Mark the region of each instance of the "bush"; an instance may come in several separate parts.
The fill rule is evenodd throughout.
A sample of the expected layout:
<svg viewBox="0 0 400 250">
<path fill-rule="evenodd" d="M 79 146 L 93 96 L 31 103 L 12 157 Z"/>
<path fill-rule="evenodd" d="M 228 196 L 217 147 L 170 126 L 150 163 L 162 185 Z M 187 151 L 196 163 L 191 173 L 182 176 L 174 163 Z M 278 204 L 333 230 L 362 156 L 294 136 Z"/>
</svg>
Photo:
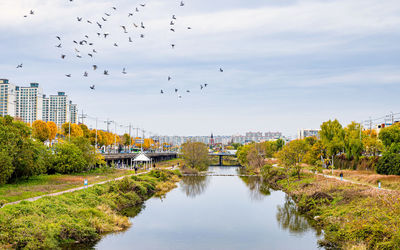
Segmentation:
<svg viewBox="0 0 400 250">
<path fill-rule="evenodd" d="M 391 152 L 390 153 L 389 151 L 384 153 L 382 157 L 378 160 L 377 167 L 377 172 L 378 174 L 395 175 L 400 175 L 400 154 Z"/>
</svg>

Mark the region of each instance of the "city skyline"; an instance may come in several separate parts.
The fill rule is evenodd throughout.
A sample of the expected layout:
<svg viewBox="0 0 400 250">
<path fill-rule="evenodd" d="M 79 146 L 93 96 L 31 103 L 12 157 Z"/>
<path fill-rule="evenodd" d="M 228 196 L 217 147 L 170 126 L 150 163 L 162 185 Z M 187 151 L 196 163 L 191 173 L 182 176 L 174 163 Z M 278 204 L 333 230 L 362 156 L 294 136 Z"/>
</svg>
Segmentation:
<svg viewBox="0 0 400 250">
<path fill-rule="evenodd" d="M 4 59 L 0 63 L 1 77 L 10 79 L 14 82 L 40 82 L 51 94 L 63 89 L 73 97 L 85 114 L 102 119 L 110 119 L 161 134 L 198 135 L 243 133 L 247 131 L 281 131 L 286 135 L 295 136 L 300 128 L 318 129 L 322 122 L 337 118 L 344 125 L 353 121 L 362 121 L 400 110 L 397 100 L 400 79 L 398 58 L 400 51 L 397 45 L 400 6 L 393 0 L 382 2 L 374 0 L 328 1 L 291 1 L 252 3 L 246 1 L 188 2 L 183 10 L 176 7 L 175 3 L 160 1 L 148 1 L 145 9 L 138 14 L 146 25 L 146 37 L 142 40 L 135 37 L 133 47 L 123 43 L 117 48 L 108 48 L 103 41 L 96 41 L 101 52 L 95 60 L 100 66 L 109 68 L 111 75 L 106 77 L 90 73 L 88 78 L 83 77 L 84 70 L 88 70 L 93 61 L 89 59 L 80 60 L 76 58 L 61 61 L 56 36 L 60 35 L 69 42 L 89 32 L 90 37 L 95 36 L 90 26 L 76 22 L 76 16 L 91 20 L 99 19 L 104 12 L 112 10 L 107 1 L 34 1 L 6 1 L 0 2 L 0 8 L 9 10 L 0 17 L 0 31 L 7 36 L 0 46 L 0 53 Z M 171 12 L 178 16 L 178 30 L 191 25 L 191 32 L 178 32 L 174 36 L 167 30 Z M 193 93 L 179 99 L 170 90 L 176 87 L 182 89 L 191 89 Z M 127 23 L 124 10 L 123 15 L 108 18 L 118 26 Z M 135 5 L 130 1 L 120 1 L 117 9 L 128 10 Z M 117 33 L 110 43 L 120 39 L 119 30 L 106 27 L 111 36 Z M 210 85 L 201 93 L 198 85 L 206 83 Z M 23 17 L 31 9 L 35 9 L 35 16 Z M 160 89 L 169 89 L 168 95 L 160 95 Z M 168 47 L 171 42 L 177 43 L 174 51 Z M 96 92 L 89 89 L 91 84 L 96 84 Z M 171 74 L 174 82 L 167 82 L 167 76 Z M 121 72 L 125 66 L 128 73 L 125 77 Z M 64 77 L 68 72 L 73 75 L 71 79 Z M 221 66 L 225 69 L 223 75 L 218 71 Z M 23 69 L 14 68 L 23 62 Z"/>
</svg>

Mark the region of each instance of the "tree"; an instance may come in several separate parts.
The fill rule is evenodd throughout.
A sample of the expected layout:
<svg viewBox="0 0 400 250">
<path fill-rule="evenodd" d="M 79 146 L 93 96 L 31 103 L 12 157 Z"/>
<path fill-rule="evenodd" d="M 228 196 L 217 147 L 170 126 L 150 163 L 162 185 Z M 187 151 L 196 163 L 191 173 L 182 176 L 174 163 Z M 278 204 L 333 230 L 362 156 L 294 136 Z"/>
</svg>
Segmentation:
<svg viewBox="0 0 400 250">
<path fill-rule="evenodd" d="M 49 122 L 48 120 L 47 125 L 49 129 L 49 138 L 50 142 L 55 139 L 55 138 L 57 134 L 57 130 L 58 132 L 57 126 L 54 122 L 50 121 Z"/>
<path fill-rule="evenodd" d="M 79 124 L 79 126 L 81 129 L 83 133 L 83 135 L 85 138 L 89 138 L 90 132 L 90 131 L 86 125 L 82 123 L 83 124 Z"/>
<path fill-rule="evenodd" d="M 336 154 L 342 151 L 345 145 L 344 142 L 344 138 L 345 134 L 342 126 L 339 122 L 339 121 L 335 119 L 334 121 L 328 120 L 330 121 L 325 122 L 321 125 L 321 129 L 320 134 L 321 140 L 324 146 L 327 150 L 327 154 L 333 158 Z M 332 169 L 334 168 L 334 164 L 332 160 Z"/>
<path fill-rule="evenodd" d="M 256 169 L 260 170 L 265 164 L 264 158 L 265 152 L 263 145 L 259 143 L 255 143 L 257 144 L 252 144 L 246 156 L 248 164 L 247 163 L 247 168 L 251 168 L 249 169 L 254 170 Z"/>
<path fill-rule="evenodd" d="M 364 149 L 364 146 L 362 141 L 361 124 L 357 123 L 353 121 L 353 122 L 344 128 L 345 137 L 344 138 L 345 151 L 347 159 L 350 159 L 355 158 L 357 161 L 361 155 Z"/>
<path fill-rule="evenodd" d="M 32 136 L 36 139 L 42 142 L 42 143 L 49 139 L 50 135 L 50 131 L 45 121 L 37 120 L 33 122 L 32 127 Z"/>
<path fill-rule="evenodd" d="M 371 130 L 365 130 L 367 131 L 363 131 L 363 137 L 362 141 L 365 148 L 365 153 L 369 156 L 377 156 L 379 152 L 381 152 L 384 148 L 384 147 L 383 143 L 379 139 L 376 131 L 375 130 L 369 131 Z"/>
<path fill-rule="evenodd" d="M 72 143 L 78 147 L 82 153 L 85 160 L 87 166 L 91 167 L 96 165 L 97 164 L 102 164 L 103 162 L 98 160 L 101 159 L 97 153 L 94 147 L 91 145 L 90 140 L 84 137 L 75 137 L 71 139 L 71 143 Z"/>
<path fill-rule="evenodd" d="M 385 147 L 386 150 L 390 150 L 393 144 L 399 144 L 400 142 L 400 124 L 398 123 L 395 124 L 391 126 L 382 129 L 379 134 L 379 138 L 382 142 Z"/>
<path fill-rule="evenodd" d="M 87 170 L 87 165 L 82 152 L 77 146 L 72 143 L 67 142 L 63 142 L 55 145 L 54 150 L 54 163 L 50 169 L 50 173 L 56 173 L 67 174 L 83 172 L 85 170 Z"/>
<path fill-rule="evenodd" d="M 304 157 L 308 151 L 310 147 L 306 142 L 305 140 L 295 140 L 290 142 L 277 153 L 278 159 L 281 164 L 286 168 L 288 174 L 292 168 L 296 173 L 298 177 L 299 180 L 300 178 L 301 164 L 299 164 L 303 162 Z"/>
<path fill-rule="evenodd" d="M 247 157 L 248 153 L 251 148 L 251 145 L 244 145 L 240 147 L 239 148 L 236 154 L 239 162 L 241 165 L 242 166 L 246 167 L 248 165 L 248 161 Z"/>
<path fill-rule="evenodd" d="M 71 124 L 70 126 L 69 122 L 62 124 L 62 132 L 64 135 L 65 136 L 69 136 L 69 132 L 71 132 L 71 137 L 81 137 L 83 136 L 83 132 L 80 126 L 76 124 Z"/>
<path fill-rule="evenodd" d="M 185 162 L 190 168 L 194 168 L 200 171 L 204 171 L 207 170 L 209 164 L 208 153 L 208 148 L 206 144 L 199 142 L 193 142 L 189 141 L 183 144 L 182 145 L 182 155 Z"/>
</svg>

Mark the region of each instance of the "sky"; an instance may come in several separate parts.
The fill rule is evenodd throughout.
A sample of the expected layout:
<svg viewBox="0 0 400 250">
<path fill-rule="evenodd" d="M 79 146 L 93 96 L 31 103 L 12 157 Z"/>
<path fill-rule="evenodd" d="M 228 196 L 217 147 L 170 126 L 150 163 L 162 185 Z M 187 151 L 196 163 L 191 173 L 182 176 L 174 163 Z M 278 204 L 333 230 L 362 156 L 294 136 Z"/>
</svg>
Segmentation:
<svg viewBox="0 0 400 250">
<path fill-rule="evenodd" d="M 47 96 L 63 90 L 78 106 L 79 110 L 89 117 L 84 121 L 94 128 L 95 118 L 99 118 L 98 127 L 105 127 L 104 119 L 117 121 L 119 134 L 126 130 L 128 124 L 161 135 L 208 135 L 212 133 L 222 135 L 242 134 L 248 131 L 280 131 L 289 136 L 294 136 L 299 128 L 318 128 L 323 121 L 337 118 L 343 125 L 400 111 L 399 103 L 400 79 L 400 4 L 398 0 L 269 0 L 259 1 L 237 0 L 186 0 L 181 8 L 179 0 L 72 0 L 0 0 L 0 76 L 19 86 L 25 86 L 32 82 L 38 82 Z M 93 42 L 94 46 L 73 44 L 73 40 L 80 41 L 84 39 Z M 176 16 L 174 32 L 170 31 L 172 14 Z M 87 55 L 94 47 L 98 53 L 92 58 Z M 97 32 L 111 34 L 106 38 L 97 36 Z M 145 29 L 133 27 L 133 23 L 139 25 L 143 22 Z M 55 36 L 61 36 L 62 49 L 55 47 L 61 42 Z M 124 33 L 120 25 L 126 25 L 128 34 Z M 95 71 L 91 68 L 94 63 L 100 67 Z M 110 76 L 103 75 L 103 70 L 109 70 Z M 96 25 L 97 21 L 104 25 L 101 29 Z M 90 90 L 89 86 L 95 84 L 96 90 Z M 83 17 L 82 23 L 77 21 L 77 17 Z M 23 62 L 23 69 L 15 68 Z M 35 15 L 29 15 L 30 10 L 34 10 Z M 199 90 L 207 82 L 207 88 Z M 82 76 L 87 70 L 89 77 Z M 124 67 L 127 74 L 121 74 Z M 67 57 L 62 61 L 61 54 Z"/>
</svg>

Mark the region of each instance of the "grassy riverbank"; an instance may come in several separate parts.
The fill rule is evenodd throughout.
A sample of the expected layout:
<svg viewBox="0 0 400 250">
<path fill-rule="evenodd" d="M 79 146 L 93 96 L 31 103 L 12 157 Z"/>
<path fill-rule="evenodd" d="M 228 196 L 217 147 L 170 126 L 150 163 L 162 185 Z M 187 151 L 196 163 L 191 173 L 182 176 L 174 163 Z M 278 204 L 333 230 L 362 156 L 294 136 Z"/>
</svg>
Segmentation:
<svg viewBox="0 0 400 250">
<path fill-rule="evenodd" d="M 84 180 L 87 179 L 89 184 L 93 184 L 117 178 L 134 174 L 134 170 L 127 170 L 108 168 L 109 167 L 97 169 L 86 173 L 63 175 L 59 174 L 53 175 L 45 175 L 33 176 L 26 180 L 20 180 L 14 183 L 8 184 L 0 185 L 0 205 L 7 203 L 21 200 L 62 191 L 83 186 Z M 156 163 L 156 168 L 168 168 L 184 161 L 181 159 L 173 159 Z M 143 170 L 138 171 L 143 173 Z"/>
<path fill-rule="evenodd" d="M 87 243 L 99 240 L 102 234 L 123 230 L 130 225 L 128 217 L 124 216 L 124 210 L 141 206 L 144 201 L 155 194 L 161 195 L 176 186 L 174 182 L 178 181 L 179 171 L 156 170 L 142 176 L 135 176 L 127 177 L 120 181 L 114 181 L 103 185 L 99 185 L 83 190 L 52 197 L 46 197 L 33 202 L 22 202 L 16 205 L 7 206 L 0 209 L 0 248 L 20 248 L 33 249 L 42 248 L 51 249 L 60 248 L 63 244 L 72 243 Z"/>
<path fill-rule="evenodd" d="M 294 176 L 289 178 L 289 183 L 281 169 L 273 169 L 269 181 L 292 196 L 301 212 L 314 219 L 314 226 L 324 229 L 324 239 L 319 242 L 320 245 L 328 249 L 398 249 L 400 246 L 400 234 L 399 230 L 400 222 L 400 193 L 397 191 L 389 191 L 379 190 L 369 186 L 354 184 L 320 176 L 309 173 L 301 173 L 301 181 Z"/>
</svg>

